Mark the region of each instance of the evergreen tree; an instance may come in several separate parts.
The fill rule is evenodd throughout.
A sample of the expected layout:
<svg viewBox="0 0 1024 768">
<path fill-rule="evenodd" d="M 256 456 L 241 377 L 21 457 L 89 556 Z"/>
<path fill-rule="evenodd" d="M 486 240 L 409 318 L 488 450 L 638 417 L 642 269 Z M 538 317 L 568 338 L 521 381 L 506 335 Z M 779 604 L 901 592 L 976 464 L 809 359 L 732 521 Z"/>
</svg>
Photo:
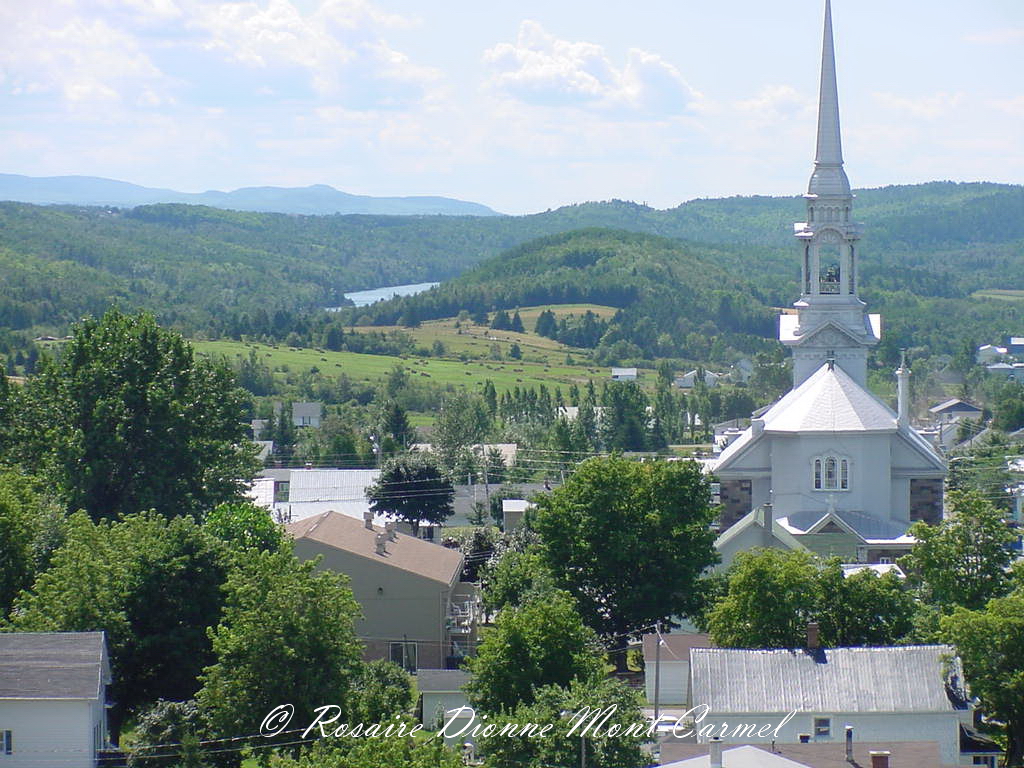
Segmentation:
<svg viewBox="0 0 1024 768">
<path fill-rule="evenodd" d="M 516 310 L 511 320 L 510 326 L 510 330 L 521 333 L 525 332 L 524 326 L 518 310 Z"/>
</svg>

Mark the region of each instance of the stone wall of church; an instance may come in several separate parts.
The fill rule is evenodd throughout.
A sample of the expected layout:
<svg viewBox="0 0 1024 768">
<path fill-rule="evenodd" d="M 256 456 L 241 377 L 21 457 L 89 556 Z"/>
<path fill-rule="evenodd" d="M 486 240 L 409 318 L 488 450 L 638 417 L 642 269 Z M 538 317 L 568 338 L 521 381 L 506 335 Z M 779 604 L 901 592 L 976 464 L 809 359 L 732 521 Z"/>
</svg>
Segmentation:
<svg viewBox="0 0 1024 768">
<path fill-rule="evenodd" d="M 722 480 L 720 484 L 720 499 L 722 508 L 719 520 L 719 533 L 722 533 L 751 511 L 752 507 L 752 484 L 750 479 L 733 479 L 729 480 Z"/>
<path fill-rule="evenodd" d="M 938 524 L 942 520 L 943 500 L 943 480 L 939 478 L 931 478 L 927 479 L 910 479 L 910 521 L 923 521 L 932 525 Z"/>
</svg>

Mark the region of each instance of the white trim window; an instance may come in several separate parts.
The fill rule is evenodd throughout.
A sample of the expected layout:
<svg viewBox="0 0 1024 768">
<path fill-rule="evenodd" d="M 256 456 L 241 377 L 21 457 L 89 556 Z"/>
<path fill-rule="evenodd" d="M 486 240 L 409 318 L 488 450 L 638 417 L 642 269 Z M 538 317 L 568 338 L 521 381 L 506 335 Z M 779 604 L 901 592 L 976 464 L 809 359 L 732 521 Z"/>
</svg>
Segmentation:
<svg viewBox="0 0 1024 768">
<path fill-rule="evenodd" d="M 850 489 L 850 463 L 848 459 L 832 455 L 816 457 L 813 461 L 812 480 L 814 490 L 833 491 L 846 491 Z"/>
</svg>

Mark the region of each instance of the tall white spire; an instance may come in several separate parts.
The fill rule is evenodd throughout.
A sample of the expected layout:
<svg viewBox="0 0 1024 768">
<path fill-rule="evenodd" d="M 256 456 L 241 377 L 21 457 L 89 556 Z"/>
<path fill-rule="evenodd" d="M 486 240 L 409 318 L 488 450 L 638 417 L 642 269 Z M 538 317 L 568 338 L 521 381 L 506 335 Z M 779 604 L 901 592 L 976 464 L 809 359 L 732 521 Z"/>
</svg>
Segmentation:
<svg viewBox="0 0 1024 768">
<path fill-rule="evenodd" d="M 849 182 L 843 169 L 838 96 L 830 0 L 825 0 L 825 10 L 821 68 L 816 156 L 815 168 L 810 181 L 808 192 L 813 195 L 846 196 L 851 195 Z"/>
</svg>

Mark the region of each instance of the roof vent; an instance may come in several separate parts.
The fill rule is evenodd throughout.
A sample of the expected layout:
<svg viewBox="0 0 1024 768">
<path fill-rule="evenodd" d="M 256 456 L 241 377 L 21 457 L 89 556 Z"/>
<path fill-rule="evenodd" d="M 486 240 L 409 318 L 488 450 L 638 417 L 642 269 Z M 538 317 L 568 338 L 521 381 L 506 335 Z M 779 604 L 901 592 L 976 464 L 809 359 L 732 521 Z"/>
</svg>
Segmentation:
<svg viewBox="0 0 1024 768">
<path fill-rule="evenodd" d="M 375 535 L 376 554 L 383 555 L 387 554 L 386 546 L 388 539 L 387 534 L 383 533 L 379 533 Z"/>
<path fill-rule="evenodd" d="M 845 725 L 845 737 L 846 761 L 850 763 L 854 763 L 853 748 L 853 727 L 849 725 Z"/>
<path fill-rule="evenodd" d="M 870 753 L 871 764 L 871 768 L 889 768 L 890 751 L 871 751 Z"/>
<path fill-rule="evenodd" d="M 368 510 L 363 512 L 364 525 L 367 530 L 373 530 L 373 518 L 374 516 L 372 511 Z"/>
<path fill-rule="evenodd" d="M 385 531 L 388 541 L 397 541 L 397 522 L 393 521 L 387 521 L 385 524 Z"/>
</svg>

